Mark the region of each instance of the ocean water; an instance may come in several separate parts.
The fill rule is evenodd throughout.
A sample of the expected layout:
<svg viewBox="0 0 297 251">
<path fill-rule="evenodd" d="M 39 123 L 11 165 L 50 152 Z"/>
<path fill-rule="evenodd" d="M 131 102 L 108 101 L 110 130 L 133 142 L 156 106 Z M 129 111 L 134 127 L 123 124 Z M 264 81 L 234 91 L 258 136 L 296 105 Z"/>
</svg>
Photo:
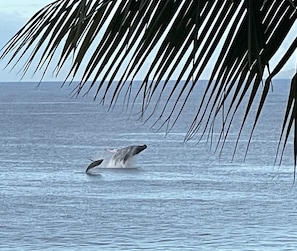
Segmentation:
<svg viewBox="0 0 297 251">
<path fill-rule="evenodd" d="M 60 89 L 60 83 L 44 83 L 37 88 L 36 83 L 0 83 L 0 90 L 0 170 L 0 250 L 297 250 L 297 202 L 296 187 L 293 183 L 292 139 L 290 137 L 281 165 L 274 165 L 275 153 L 288 90 L 288 81 L 276 81 L 274 88 L 268 99 L 245 161 L 244 154 L 249 135 L 248 130 L 243 132 L 239 146 L 232 162 L 232 157 L 237 130 L 231 133 L 221 154 L 213 149 L 206 137 L 198 144 L 195 138 L 187 143 L 183 142 L 188 125 L 195 113 L 194 98 L 175 127 L 167 135 L 164 129 L 156 130 L 152 120 L 144 123 L 131 113 L 122 109 L 121 99 L 113 111 L 109 112 L 89 95 L 85 97 L 70 98 L 71 87 L 66 86 Z M 85 170 L 91 159 L 111 156 L 103 149 L 122 147 L 135 144 L 147 144 L 148 148 L 137 156 L 132 168 L 98 168 L 92 171 L 92 175 L 86 175 Z M 135 107 L 140 107 L 140 102 L 136 102 Z M 235 127 L 240 124 L 235 120 Z"/>
</svg>

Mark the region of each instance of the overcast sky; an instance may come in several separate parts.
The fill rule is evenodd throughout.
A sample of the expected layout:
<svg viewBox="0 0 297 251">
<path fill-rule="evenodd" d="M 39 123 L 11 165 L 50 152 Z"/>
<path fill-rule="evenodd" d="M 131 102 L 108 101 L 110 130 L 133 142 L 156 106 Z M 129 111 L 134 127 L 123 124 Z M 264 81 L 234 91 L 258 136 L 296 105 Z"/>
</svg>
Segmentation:
<svg viewBox="0 0 297 251">
<path fill-rule="evenodd" d="M 11 0 L 5 1 L 1 0 L 0 3 L 0 48 L 2 48 L 9 39 L 24 25 L 33 14 L 46 5 L 54 1 L 52 0 Z M 8 69 L 4 69 L 5 65 L 5 61 L 0 61 L 0 65 L 1 77 L 0 82 L 7 81 L 19 81 L 22 76 L 18 73 L 17 69 L 10 71 Z M 296 72 L 297 60 L 297 51 L 295 54 L 287 64 L 283 72 L 278 77 L 286 77 L 291 78 L 293 73 Z M 23 81 L 39 81 L 40 77 L 38 74 L 33 76 L 32 71 L 23 78 Z M 274 58 L 279 58 L 284 52 L 291 42 L 285 41 L 279 51 Z M 291 39 L 295 37 L 297 33 L 297 23 L 295 23 L 295 28 L 291 31 L 290 36 Z M 49 74 L 44 80 L 60 80 L 50 75 Z M 273 67 L 273 59 L 271 63 Z"/>
</svg>

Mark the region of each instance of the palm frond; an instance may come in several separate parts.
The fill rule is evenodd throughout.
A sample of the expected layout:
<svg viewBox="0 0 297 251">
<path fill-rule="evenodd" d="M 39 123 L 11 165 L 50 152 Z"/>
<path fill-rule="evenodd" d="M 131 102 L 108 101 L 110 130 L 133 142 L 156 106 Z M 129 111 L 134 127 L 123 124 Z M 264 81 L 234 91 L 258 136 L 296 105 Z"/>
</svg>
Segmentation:
<svg viewBox="0 0 297 251">
<path fill-rule="evenodd" d="M 270 62 L 296 22 L 297 13 L 296 0 L 272 1 L 259 1 L 247 0 L 243 1 L 185 0 L 181 1 L 169 0 L 129 0 L 125 1 L 99 0 L 57 0 L 37 12 L 28 22 L 2 49 L 1 59 L 9 57 L 8 65 L 14 67 L 26 58 L 22 69 L 25 75 L 36 60 L 35 72 L 40 70 L 45 74 L 54 64 L 55 74 L 59 74 L 66 66 L 66 62 L 71 59 L 72 63 L 65 80 L 81 79 L 75 90 L 77 94 L 95 89 L 95 99 L 100 95 L 102 103 L 109 97 L 111 106 L 115 103 L 125 88 L 129 90 L 141 73 L 142 82 L 139 86 L 136 96 L 132 97 L 132 104 L 139 97 L 142 101 L 142 115 L 147 114 L 147 120 L 157 113 L 159 122 L 170 130 L 182 114 L 189 99 L 207 67 L 212 66 L 212 71 L 201 99 L 197 104 L 196 110 L 185 139 L 189 140 L 202 130 L 200 137 L 214 130 L 214 123 L 222 114 L 222 125 L 218 142 L 222 142 L 223 148 L 235 116 L 246 99 L 246 104 L 233 155 L 235 154 L 242 131 L 251 112 L 251 108 L 256 102 L 257 108 L 246 152 L 259 119 L 274 77 L 283 67 L 296 50 L 296 37 L 274 68 L 270 70 Z M 296 111 L 296 73 L 292 79 L 291 88 L 280 137 L 280 143 L 284 138 L 283 149 L 284 149 L 294 122 L 294 162 L 296 167 L 297 148 Z M 159 103 L 169 89 L 169 94 L 164 101 L 163 107 L 159 110 Z M 151 110 L 152 100 L 157 100 Z M 176 77 L 173 85 L 168 82 Z M 268 73 L 268 77 L 264 81 L 264 73 Z M 260 94 L 259 102 L 254 98 Z M 131 95 L 126 93 L 129 100 Z M 172 100 L 174 105 L 170 106 Z"/>
</svg>

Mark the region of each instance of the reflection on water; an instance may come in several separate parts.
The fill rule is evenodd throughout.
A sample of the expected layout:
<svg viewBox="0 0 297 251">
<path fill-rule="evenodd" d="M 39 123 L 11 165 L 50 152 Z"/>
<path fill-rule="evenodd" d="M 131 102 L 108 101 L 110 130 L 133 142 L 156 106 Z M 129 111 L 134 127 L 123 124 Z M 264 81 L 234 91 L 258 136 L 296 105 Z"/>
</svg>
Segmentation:
<svg viewBox="0 0 297 251">
<path fill-rule="evenodd" d="M 292 186 L 293 177 L 289 154 L 285 156 L 283 167 L 272 166 L 274 153 L 270 139 L 271 135 L 266 136 L 267 128 L 259 129 L 246 162 L 230 162 L 231 143 L 227 145 L 220 160 L 209 149 L 207 143 L 196 145 L 194 141 L 183 145 L 184 125 L 179 126 L 165 138 L 162 132 L 151 132 L 147 126 L 142 126 L 134 121 L 129 122 L 123 113 L 107 113 L 96 103 L 87 99 L 68 100 L 67 92 L 54 87 L 42 86 L 36 91 L 29 83 L 21 86 L 1 84 L 1 89 L 0 174 L 0 219 L 1 225 L 0 246 L 1 250 L 43 250 L 47 249 L 58 250 L 93 250 L 293 250 L 297 248 L 297 228 L 295 223 L 297 219 L 295 186 Z M 128 169 L 95 168 L 91 175 L 85 175 L 85 169 L 91 157 L 103 153 L 106 147 L 121 147 L 131 144 L 147 144 L 148 148 L 137 157 L 136 168 Z"/>
</svg>

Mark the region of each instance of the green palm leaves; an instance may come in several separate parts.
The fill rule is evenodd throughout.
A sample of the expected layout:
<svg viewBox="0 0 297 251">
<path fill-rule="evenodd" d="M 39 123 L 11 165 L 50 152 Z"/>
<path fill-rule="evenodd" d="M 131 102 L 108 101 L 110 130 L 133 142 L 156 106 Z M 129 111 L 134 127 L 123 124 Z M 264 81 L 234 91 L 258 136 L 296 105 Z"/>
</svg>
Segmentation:
<svg viewBox="0 0 297 251">
<path fill-rule="evenodd" d="M 38 63 L 33 67 L 46 73 L 53 64 L 57 75 L 69 59 L 73 60 L 68 72 L 67 81 L 79 77 L 81 80 L 76 89 L 77 94 L 95 89 L 96 95 L 101 94 L 103 103 L 108 96 L 112 105 L 125 86 L 128 90 L 135 79 L 143 79 L 135 98 L 140 96 L 143 104 L 142 112 L 145 113 L 153 97 L 161 97 L 165 89 L 170 90 L 162 109 L 153 109 L 162 118 L 170 100 L 176 104 L 182 102 L 181 106 L 174 105 L 164 119 L 164 124 L 171 123 L 169 127 L 173 126 L 181 114 L 190 96 L 207 67 L 212 69 L 204 94 L 199 102 L 195 115 L 187 133 L 186 140 L 192 138 L 203 124 L 202 135 L 213 127 L 216 118 L 223 113 L 223 117 L 220 140 L 225 141 L 236 113 L 245 98 L 247 102 L 238 139 L 253 105 L 257 102 L 257 110 L 252 128 L 251 137 L 257 123 L 270 88 L 271 80 L 284 66 L 296 49 L 297 37 L 291 41 L 291 45 L 279 60 L 277 65 L 271 70 L 269 63 L 288 34 L 296 20 L 296 1 L 291 0 L 277 1 L 259 1 L 247 0 L 243 1 L 169 0 L 129 0 L 125 1 L 97 0 L 58 0 L 40 10 L 29 21 L 4 47 L 1 58 L 10 57 L 9 64 L 13 65 L 22 62 L 22 57 L 26 59 L 22 69 L 25 74 L 31 66 L 33 61 Z M 296 166 L 297 142 L 296 74 L 292 78 L 291 89 L 281 132 L 279 149 L 282 153 L 292 129 L 294 130 L 294 157 Z M 168 81 L 176 78 L 173 85 Z M 260 95 L 259 101 L 255 100 L 256 95 Z M 264 81 L 264 74 L 268 75 Z"/>
</svg>

